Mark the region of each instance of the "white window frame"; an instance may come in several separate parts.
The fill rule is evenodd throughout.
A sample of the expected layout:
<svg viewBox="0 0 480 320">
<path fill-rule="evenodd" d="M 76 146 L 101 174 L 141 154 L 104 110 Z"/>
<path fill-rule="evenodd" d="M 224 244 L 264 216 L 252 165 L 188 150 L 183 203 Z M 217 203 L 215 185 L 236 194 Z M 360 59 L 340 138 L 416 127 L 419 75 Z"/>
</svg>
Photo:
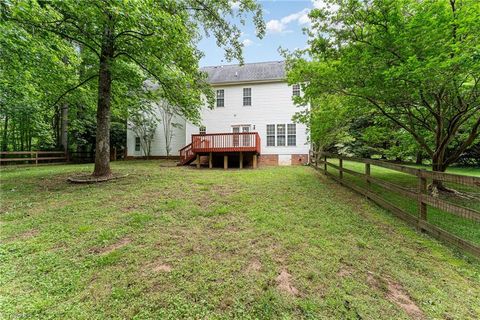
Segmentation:
<svg viewBox="0 0 480 320">
<path fill-rule="evenodd" d="M 300 96 L 301 91 L 300 86 L 299 84 L 293 84 L 292 87 L 292 96 Z"/>
<path fill-rule="evenodd" d="M 296 123 L 281 123 L 279 124 L 266 124 L 266 147 L 297 147 Z M 274 144 L 269 144 L 269 138 L 274 141 Z M 279 144 L 279 138 L 284 140 L 282 144 L 282 140 Z M 288 141 L 294 140 L 294 145 Z M 269 130 L 269 128 L 272 129 L 274 130 Z"/>
<path fill-rule="evenodd" d="M 268 147 L 272 147 L 276 146 L 276 125 L 274 124 L 267 124 L 266 129 L 266 138 L 267 136 L 266 145 Z M 272 138 L 273 138 L 273 145 L 270 145 L 269 142 L 269 137 Z M 270 132 L 269 134 L 269 125 L 271 129 L 273 126 L 273 134 Z"/>
<path fill-rule="evenodd" d="M 141 138 L 137 136 L 135 138 L 135 144 L 134 148 L 135 152 L 140 152 L 141 150 Z"/>
<path fill-rule="evenodd" d="M 296 124 L 294 123 L 290 123 L 292 124 L 287 124 L 287 146 L 296 146 Z M 290 142 L 290 138 L 293 137 L 294 141 L 294 142 L 292 145 Z M 293 127 L 293 130 L 289 130 L 292 129 Z"/>
<path fill-rule="evenodd" d="M 225 107 L 225 93 L 224 89 L 217 89 L 216 92 L 216 107 L 219 108 Z M 221 105 L 220 105 L 219 101 L 220 102 L 221 100 Z"/>
<path fill-rule="evenodd" d="M 200 126 L 199 129 L 199 134 L 204 135 L 206 134 L 206 127 L 204 126 Z"/>
<path fill-rule="evenodd" d="M 246 88 L 243 88 L 243 106 L 252 106 L 252 88 L 250 87 Z"/>
</svg>

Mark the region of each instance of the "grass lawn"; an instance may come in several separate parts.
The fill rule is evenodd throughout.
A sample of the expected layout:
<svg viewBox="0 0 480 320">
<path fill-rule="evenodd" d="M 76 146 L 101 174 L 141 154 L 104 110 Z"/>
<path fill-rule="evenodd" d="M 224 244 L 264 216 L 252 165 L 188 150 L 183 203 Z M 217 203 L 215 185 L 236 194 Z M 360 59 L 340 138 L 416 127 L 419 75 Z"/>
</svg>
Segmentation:
<svg viewBox="0 0 480 320">
<path fill-rule="evenodd" d="M 1 170 L 0 253 L 0 319 L 126 319 L 230 318 L 253 319 L 331 318 L 336 319 L 405 319 L 412 318 L 479 319 L 480 312 L 480 262 L 415 231 L 387 212 L 308 167 L 279 167 L 254 170 L 200 170 L 181 167 L 163 167 L 159 161 L 130 161 L 113 163 L 115 172 L 129 173 L 128 178 L 95 185 L 71 185 L 65 179 L 73 173 L 92 171 L 91 165 L 46 166 Z"/>
<path fill-rule="evenodd" d="M 460 217 L 430 206 L 428 206 L 427 220 L 447 231 L 473 243 L 480 244 L 480 222 L 474 221 Z M 372 176 L 410 189 L 416 191 L 418 184 L 418 179 L 414 176 L 400 172 L 372 165 L 371 172 Z M 387 200 L 415 216 L 418 216 L 418 205 L 416 201 L 403 196 L 379 186 L 372 184 L 371 186 L 373 191 L 381 195 Z M 441 196 L 442 199 L 451 202 L 480 211 L 480 192 L 479 188 L 449 183 L 444 184 L 451 188 L 462 191 L 474 196 L 477 199 L 463 199 L 456 197 Z M 453 167 L 448 170 L 449 173 L 476 176 L 480 176 L 480 168 L 465 168 Z M 363 163 L 348 161 L 344 161 L 344 167 L 351 170 L 364 173 L 365 167 Z M 344 173 L 344 178 L 367 189 L 365 181 L 361 178 Z M 328 171 L 338 176 L 338 171 L 330 166 Z M 338 159 L 329 159 L 328 161 L 338 165 Z M 428 169 L 426 166 L 421 168 Z"/>
</svg>

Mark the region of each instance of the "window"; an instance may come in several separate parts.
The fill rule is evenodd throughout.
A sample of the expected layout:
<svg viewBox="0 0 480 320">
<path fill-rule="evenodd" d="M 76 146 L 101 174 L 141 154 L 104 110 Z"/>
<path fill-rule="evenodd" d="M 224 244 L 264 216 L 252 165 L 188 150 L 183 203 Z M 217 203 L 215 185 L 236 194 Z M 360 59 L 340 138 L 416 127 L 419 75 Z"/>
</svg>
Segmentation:
<svg viewBox="0 0 480 320">
<path fill-rule="evenodd" d="M 288 124 L 287 127 L 287 145 L 290 146 L 296 146 L 296 124 Z"/>
<path fill-rule="evenodd" d="M 224 107 L 224 90 L 222 89 L 220 89 L 216 91 L 216 106 L 219 107 Z"/>
<path fill-rule="evenodd" d="M 271 124 L 267 125 L 267 146 L 275 146 L 275 126 L 274 124 Z"/>
<path fill-rule="evenodd" d="M 277 124 L 277 146 L 285 146 L 286 138 L 285 133 L 286 135 L 286 131 L 285 124 Z"/>
<path fill-rule="evenodd" d="M 141 142 L 140 137 L 135 137 L 135 151 L 140 151 L 141 149 Z"/>
<path fill-rule="evenodd" d="M 292 87 L 292 95 L 295 96 L 300 96 L 300 85 L 298 84 L 294 84 Z"/>
<path fill-rule="evenodd" d="M 205 126 L 201 126 L 199 129 L 199 134 L 204 135 L 206 134 L 206 128 Z"/>
<path fill-rule="evenodd" d="M 251 106 L 251 88 L 243 88 L 243 106 Z"/>
<path fill-rule="evenodd" d="M 267 146 L 296 146 L 296 124 L 270 124 L 266 126 Z"/>
</svg>

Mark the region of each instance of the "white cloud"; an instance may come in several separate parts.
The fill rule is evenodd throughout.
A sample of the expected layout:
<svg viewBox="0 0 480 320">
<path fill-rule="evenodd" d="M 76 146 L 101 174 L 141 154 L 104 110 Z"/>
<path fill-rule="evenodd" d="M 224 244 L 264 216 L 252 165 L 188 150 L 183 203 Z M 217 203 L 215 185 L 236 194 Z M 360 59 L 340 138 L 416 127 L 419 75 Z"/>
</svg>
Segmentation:
<svg viewBox="0 0 480 320">
<path fill-rule="evenodd" d="M 312 4 L 312 6 L 316 9 L 326 9 L 329 11 L 334 12 L 338 11 L 339 7 L 337 4 L 329 4 L 327 3 L 323 0 L 311 0 Z"/>
<path fill-rule="evenodd" d="M 277 19 L 273 19 L 267 22 L 266 27 L 267 33 L 283 33 L 288 32 L 287 28 L 290 23 L 296 22 L 300 25 L 310 24 L 310 20 L 308 16 L 310 9 L 306 8 L 298 12 L 293 13 L 284 17 L 279 20 Z"/>
<path fill-rule="evenodd" d="M 278 20 L 274 19 L 269 21 L 266 23 L 266 29 L 267 33 L 280 33 L 284 32 L 286 28 L 286 24 L 285 24 Z"/>
<path fill-rule="evenodd" d="M 240 5 L 240 3 L 238 2 L 233 1 L 229 1 L 229 3 L 232 9 L 235 10 L 239 9 Z"/>
<path fill-rule="evenodd" d="M 247 47 L 253 44 L 254 43 L 253 41 L 249 39 L 246 39 L 242 41 L 243 45 L 246 47 Z"/>
</svg>

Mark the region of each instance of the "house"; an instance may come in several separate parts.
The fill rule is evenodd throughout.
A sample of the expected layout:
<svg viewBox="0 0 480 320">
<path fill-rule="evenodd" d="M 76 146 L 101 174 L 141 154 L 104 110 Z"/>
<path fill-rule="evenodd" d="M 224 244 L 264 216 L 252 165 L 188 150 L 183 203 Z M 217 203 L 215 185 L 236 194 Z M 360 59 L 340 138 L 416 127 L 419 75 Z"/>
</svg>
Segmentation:
<svg viewBox="0 0 480 320">
<path fill-rule="evenodd" d="M 215 109 L 203 108 L 201 112 L 202 125 L 198 127 L 177 116 L 174 121 L 180 125 L 174 129 L 174 136 L 172 140 L 172 155 L 179 156 L 182 164 L 193 163 L 236 167 L 264 165 L 296 165 L 308 162 L 309 145 L 307 131 L 305 125 L 292 122 L 292 116 L 298 111 L 293 102 L 292 97 L 300 94 L 300 85 L 289 86 L 286 81 L 285 62 L 281 61 L 207 67 L 202 69 L 208 74 L 208 80 L 217 94 Z M 127 135 L 127 157 L 143 157 L 139 138 L 129 129 Z M 161 157 L 166 155 L 165 144 L 161 131 L 157 129 L 151 148 L 151 157 Z"/>
</svg>

